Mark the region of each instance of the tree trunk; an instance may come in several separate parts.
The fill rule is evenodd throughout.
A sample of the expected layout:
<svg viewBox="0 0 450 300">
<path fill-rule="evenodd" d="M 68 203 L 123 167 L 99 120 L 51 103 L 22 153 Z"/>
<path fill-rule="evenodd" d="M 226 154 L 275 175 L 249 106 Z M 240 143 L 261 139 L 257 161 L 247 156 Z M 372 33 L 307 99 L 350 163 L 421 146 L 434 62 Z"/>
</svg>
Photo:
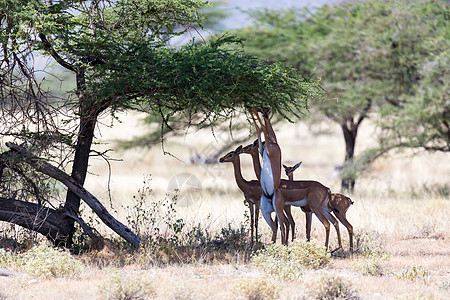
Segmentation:
<svg viewBox="0 0 450 300">
<path fill-rule="evenodd" d="M 346 149 L 345 153 L 344 167 L 349 165 L 354 156 L 354 152 L 357 133 L 359 124 L 355 124 L 352 118 L 347 118 L 341 125 L 345 141 Z M 353 176 L 349 176 L 345 173 L 341 183 L 341 189 L 343 192 L 348 191 L 352 192 L 354 188 L 355 184 L 355 180 Z"/>
<path fill-rule="evenodd" d="M 101 112 L 96 112 L 80 118 L 80 131 L 78 136 L 72 168 L 72 172 L 71 177 L 81 186 L 83 186 L 85 181 L 88 167 L 89 157 L 98 115 Z M 66 201 L 64 207 L 66 210 L 74 214 L 79 214 L 80 201 L 80 197 L 76 195 L 70 188 L 67 192 Z M 73 219 L 69 219 L 68 222 L 71 229 L 65 243 L 66 247 L 70 247 L 72 243 L 72 239 L 75 228 Z"/>
</svg>

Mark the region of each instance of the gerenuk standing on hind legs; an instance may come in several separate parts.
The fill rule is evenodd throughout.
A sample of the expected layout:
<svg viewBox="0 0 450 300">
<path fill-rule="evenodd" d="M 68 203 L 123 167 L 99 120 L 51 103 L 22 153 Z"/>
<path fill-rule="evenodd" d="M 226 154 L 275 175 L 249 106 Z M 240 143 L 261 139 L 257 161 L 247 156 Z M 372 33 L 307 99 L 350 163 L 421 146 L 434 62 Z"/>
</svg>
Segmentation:
<svg viewBox="0 0 450 300">
<path fill-rule="evenodd" d="M 284 200 L 281 191 L 279 187 L 281 179 L 281 150 L 277 142 L 276 136 L 269 119 L 270 109 L 268 108 L 262 108 L 260 111 L 264 119 L 264 124 L 260 119 L 257 108 L 249 108 L 248 110 L 253 120 L 258 136 L 259 150 L 262 157 L 261 174 L 260 182 L 263 192 L 261 199 L 261 210 L 264 218 L 271 228 L 274 233 L 276 232 L 276 226 L 270 216 L 273 211 L 275 211 L 281 230 L 281 239 L 282 243 L 287 245 L 288 240 L 286 234 L 284 210 Z M 265 143 L 263 146 L 261 139 L 261 129 L 264 134 Z M 276 236 L 275 234 L 271 240 L 275 243 Z M 260 126 L 260 128 L 255 120 L 257 119 Z"/>
</svg>

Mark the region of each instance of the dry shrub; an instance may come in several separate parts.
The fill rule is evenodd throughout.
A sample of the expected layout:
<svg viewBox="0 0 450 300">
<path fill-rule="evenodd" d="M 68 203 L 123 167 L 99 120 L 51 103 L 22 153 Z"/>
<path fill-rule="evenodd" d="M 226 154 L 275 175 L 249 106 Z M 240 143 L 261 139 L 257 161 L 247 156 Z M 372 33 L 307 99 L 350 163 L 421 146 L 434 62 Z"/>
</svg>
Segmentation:
<svg viewBox="0 0 450 300">
<path fill-rule="evenodd" d="M 386 250 L 386 240 L 385 236 L 374 230 L 364 230 L 356 232 L 354 236 L 355 244 L 355 253 L 360 254 L 366 256 L 371 256 L 376 255 L 383 256 L 387 255 Z"/>
<path fill-rule="evenodd" d="M 355 233 L 355 253 L 363 257 L 358 260 L 352 264 L 353 269 L 360 272 L 365 275 L 378 276 L 382 276 L 384 272 L 382 267 L 382 263 L 388 258 L 388 254 L 386 250 L 386 241 L 385 236 L 374 230 L 367 230 L 363 229 Z"/>
<path fill-rule="evenodd" d="M 387 256 L 383 254 L 372 254 L 370 255 L 364 256 L 364 257 L 356 261 L 353 265 L 353 269 L 360 272 L 364 275 L 378 276 L 382 276 L 384 274 L 384 270 L 382 266 L 382 263 L 386 260 Z"/>
<path fill-rule="evenodd" d="M 397 278 L 402 279 L 413 281 L 418 280 L 422 280 L 423 282 L 427 282 L 429 278 L 431 273 L 428 269 L 423 267 L 419 265 L 415 265 L 411 267 L 404 269 L 399 272 L 395 274 Z"/>
<path fill-rule="evenodd" d="M 183 263 L 221 261 L 229 262 L 238 257 L 248 258 L 248 230 L 244 224 L 234 227 L 229 223 L 217 232 L 212 232 L 209 227 L 204 227 L 199 224 L 187 224 L 183 218 L 177 217 L 178 194 L 156 199 L 152 196 L 152 190 L 149 185 L 149 180 L 145 178 L 143 187 L 138 190 L 138 195 L 133 197 L 133 205 L 126 207 L 128 214 L 127 219 L 129 227 L 141 237 L 141 247 L 128 258 L 128 262 L 146 265 L 164 265 L 170 263 Z"/>
<path fill-rule="evenodd" d="M 172 263 L 208 263 L 216 261 L 225 262 L 248 260 L 250 252 L 246 249 L 247 245 L 248 232 L 243 224 L 236 228 L 229 224 L 219 230 L 214 236 L 209 230 L 198 225 L 191 226 L 183 225 L 182 231 L 179 231 L 176 235 L 143 237 L 139 249 L 135 252 L 127 259 L 127 263 L 146 265 L 164 265 Z"/>
<path fill-rule="evenodd" d="M 121 273 L 115 273 L 105 282 L 99 288 L 100 292 L 106 299 L 111 300 L 142 300 L 156 297 L 156 293 L 151 281 L 145 278 L 138 275 L 133 275 Z"/>
<path fill-rule="evenodd" d="M 327 264 L 330 260 L 330 255 L 324 247 L 319 246 L 314 243 L 296 240 L 287 247 L 283 245 L 272 244 L 265 249 L 257 251 L 252 260 L 255 265 L 263 269 L 263 272 L 274 275 L 283 279 L 292 280 L 298 280 L 302 275 L 302 267 L 318 268 Z"/>
<path fill-rule="evenodd" d="M 352 286 L 350 282 L 338 276 L 330 275 L 326 274 L 318 280 L 314 281 L 307 286 L 307 295 L 314 299 L 327 300 L 343 299 L 352 300 L 360 299 L 358 293 Z"/>
<path fill-rule="evenodd" d="M 246 280 L 238 282 L 235 286 L 235 290 L 239 297 L 250 300 L 264 300 L 277 299 L 279 291 L 276 284 L 269 280 L 265 278 L 254 278 L 252 279 Z"/>
</svg>

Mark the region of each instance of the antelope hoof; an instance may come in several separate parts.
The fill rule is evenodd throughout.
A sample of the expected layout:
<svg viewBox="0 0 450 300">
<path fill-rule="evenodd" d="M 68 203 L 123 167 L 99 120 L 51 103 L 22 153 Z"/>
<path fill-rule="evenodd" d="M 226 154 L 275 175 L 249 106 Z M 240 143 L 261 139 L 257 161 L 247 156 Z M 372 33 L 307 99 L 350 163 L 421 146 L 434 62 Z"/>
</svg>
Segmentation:
<svg viewBox="0 0 450 300">
<path fill-rule="evenodd" d="M 343 250 L 341 245 L 340 247 L 339 247 L 335 249 L 330 252 L 332 254 L 337 251 L 339 250 Z"/>
</svg>

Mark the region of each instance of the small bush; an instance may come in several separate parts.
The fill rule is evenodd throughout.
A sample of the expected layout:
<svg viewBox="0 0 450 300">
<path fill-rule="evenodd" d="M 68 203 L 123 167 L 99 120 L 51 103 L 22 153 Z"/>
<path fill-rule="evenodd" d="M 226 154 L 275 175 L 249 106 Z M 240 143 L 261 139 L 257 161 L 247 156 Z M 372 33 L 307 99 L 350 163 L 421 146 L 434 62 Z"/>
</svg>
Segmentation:
<svg viewBox="0 0 450 300">
<path fill-rule="evenodd" d="M 235 289 L 237 293 L 240 297 L 244 297 L 244 299 L 253 300 L 263 300 L 278 299 L 278 290 L 277 285 L 267 279 L 263 278 L 256 278 L 254 279 L 247 280 L 239 282 L 235 285 Z"/>
<path fill-rule="evenodd" d="M 361 272 L 364 275 L 378 276 L 382 276 L 384 272 L 382 267 L 382 263 L 386 260 L 386 255 L 371 254 L 367 256 L 362 259 L 357 261 L 353 264 L 353 268 L 357 271 Z"/>
<path fill-rule="evenodd" d="M 405 269 L 400 271 L 396 275 L 399 279 L 403 279 L 412 281 L 419 280 L 423 280 L 425 283 L 429 278 L 430 274 L 431 274 L 429 270 L 419 265 L 415 265 L 410 268 Z"/>
<path fill-rule="evenodd" d="M 381 234 L 376 231 L 372 230 L 363 230 L 356 233 L 354 238 L 355 242 L 355 253 L 367 256 L 378 255 L 387 255 L 385 248 L 386 248 L 385 237 Z"/>
<path fill-rule="evenodd" d="M 288 247 L 281 245 L 270 245 L 265 249 L 257 251 L 253 259 L 253 263 L 264 270 L 264 272 L 277 276 L 283 279 L 292 280 L 299 279 L 302 275 L 302 271 L 303 267 L 318 268 L 326 264 L 330 261 L 330 254 L 327 253 L 325 248 L 317 245 L 313 243 L 296 240 Z"/>
<path fill-rule="evenodd" d="M 396 296 L 395 299 L 402 300 L 419 300 L 417 299 L 424 300 L 443 300 L 449 298 L 442 297 L 441 295 L 433 293 L 434 292 L 427 290 L 423 290 L 425 291 L 421 291 L 404 294 Z"/>
<path fill-rule="evenodd" d="M 323 277 L 316 281 L 308 285 L 307 290 L 307 294 L 313 298 L 313 299 L 328 300 L 342 299 L 353 300 L 360 299 L 357 291 L 352 287 L 350 282 L 347 281 L 340 277 L 331 275 L 324 275 Z"/>
<path fill-rule="evenodd" d="M 106 282 L 99 288 L 101 293 L 106 299 L 113 300 L 137 300 L 153 298 L 157 295 L 151 282 L 141 277 L 136 275 L 134 276 L 132 275 L 116 273 Z"/>
<path fill-rule="evenodd" d="M 46 278 L 53 277 L 78 277 L 81 272 L 83 266 L 82 263 L 73 258 L 69 252 L 58 249 L 43 243 L 37 246 L 32 247 L 28 252 L 17 255 L 5 251 L 0 248 L 0 265 L 7 266 L 34 276 Z"/>
<path fill-rule="evenodd" d="M 37 246 L 33 247 L 27 252 L 20 257 L 17 261 L 17 263 L 22 271 L 31 275 L 45 278 L 52 277 L 78 277 L 81 272 L 83 267 L 82 263 L 75 259 L 73 257 L 69 252 L 58 249 L 43 243 Z"/>
</svg>

